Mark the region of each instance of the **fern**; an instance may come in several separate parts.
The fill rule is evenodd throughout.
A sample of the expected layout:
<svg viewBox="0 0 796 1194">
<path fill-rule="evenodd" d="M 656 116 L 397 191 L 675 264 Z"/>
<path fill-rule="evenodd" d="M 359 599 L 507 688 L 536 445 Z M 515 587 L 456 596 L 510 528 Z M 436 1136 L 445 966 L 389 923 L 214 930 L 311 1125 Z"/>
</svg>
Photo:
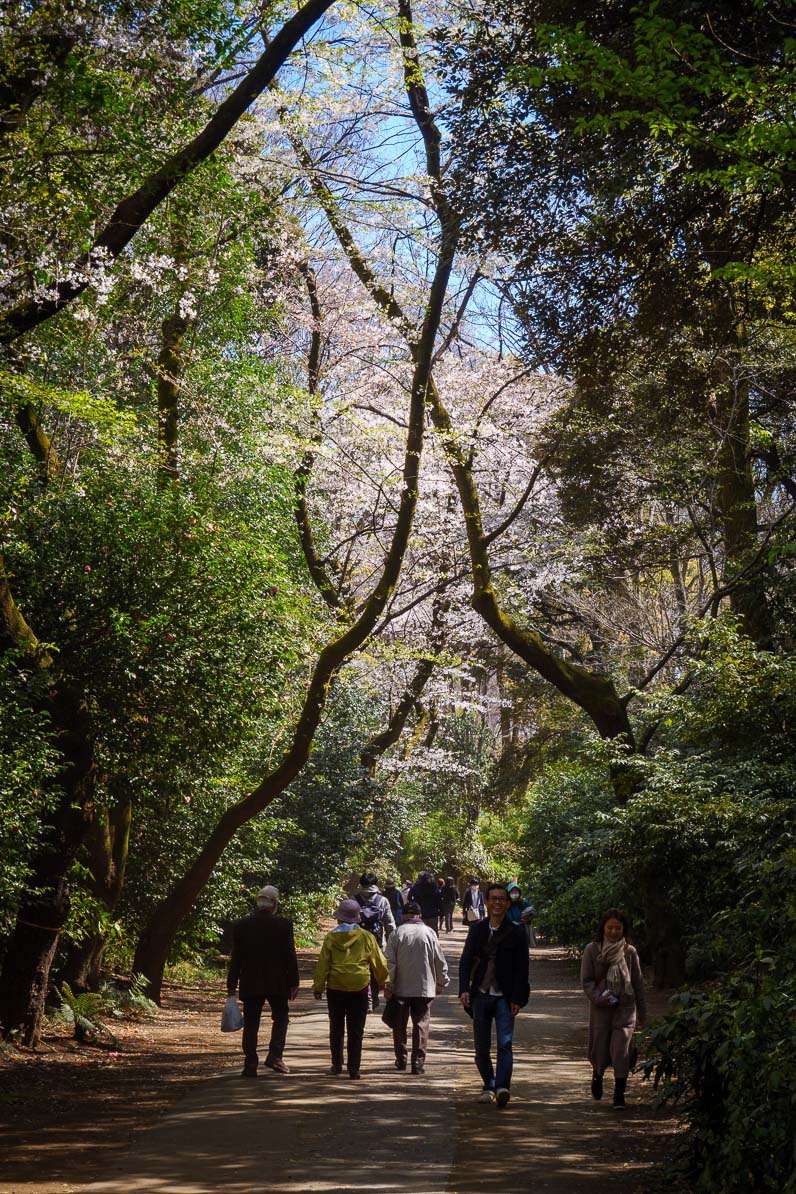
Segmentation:
<svg viewBox="0 0 796 1194">
<path fill-rule="evenodd" d="M 150 1015 L 158 1011 L 158 1005 L 145 994 L 150 981 L 142 974 L 134 974 L 128 986 L 121 986 L 115 983 L 109 982 L 102 985 L 101 992 L 105 1007 L 109 1009 L 111 1014 L 118 1019 Z"/>
<path fill-rule="evenodd" d="M 97 1018 L 103 1009 L 104 1001 L 102 995 L 94 992 L 74 993 L 68 982 L 64 981 L 60 988 L 55 988 L 55 992 L 61 1002 L 61 1010 L 65 1017 L 73 1021 L 75 1038 L 80 1041 L 95 1038 L 108 1032 L 100 1023 Z"/>
</svg>

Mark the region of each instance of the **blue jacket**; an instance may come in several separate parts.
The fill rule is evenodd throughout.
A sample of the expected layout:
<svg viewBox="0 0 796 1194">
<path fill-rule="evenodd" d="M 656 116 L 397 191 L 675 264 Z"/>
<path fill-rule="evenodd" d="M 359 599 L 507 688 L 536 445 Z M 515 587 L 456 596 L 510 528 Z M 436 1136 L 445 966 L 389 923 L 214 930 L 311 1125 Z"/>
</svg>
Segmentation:
<svg viewBox="0 0 796 1194">
<path fill-rule="evenodd" d="M 511 924 L 509 933 L 499 942 L 495 962 L 496 985 L 510 1003 L 525 1006 L 529 1000 L 530 988 L 528 977 L 529 961 L 529 948 L 528 937 L 523 927 Z M 490 932 L 489 918 L 470 924 L 464 948 L 459 962 L 459 995 L 468 992 L 472 995 L 478 990 L 486 969 L 487 959 L 481 953 L 486 947 Z"/>
</svg>

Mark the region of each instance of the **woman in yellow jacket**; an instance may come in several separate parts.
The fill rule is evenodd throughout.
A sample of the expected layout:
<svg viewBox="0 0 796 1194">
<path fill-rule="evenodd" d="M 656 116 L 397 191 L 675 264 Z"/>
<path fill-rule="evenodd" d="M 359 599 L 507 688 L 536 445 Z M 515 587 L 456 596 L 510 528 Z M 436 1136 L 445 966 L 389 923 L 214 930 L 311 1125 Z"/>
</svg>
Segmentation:
<svg viewBox="0 0 796 1194">
<path fill-rule="evenodd" d="M 344 1042 L 347 1028 L 347 1062 L 350 1079 L 360 1078 L 361 1052 L 368 1007 L 368 989 L 372 972 L 381 988 L 388 979 L 389 973 L 385 958 L 373 934 L 360 927 L 360 905 L 356 900 L 347 899 L 340 902 L 336 912 L 337 926 L 325 936 L 313 980 L 315 998 L 320 1000 L 326 988 L 330 1030 L 331 1066 L 327 1073 L 336 1076 L 343 1072 Z"/>
</svg>

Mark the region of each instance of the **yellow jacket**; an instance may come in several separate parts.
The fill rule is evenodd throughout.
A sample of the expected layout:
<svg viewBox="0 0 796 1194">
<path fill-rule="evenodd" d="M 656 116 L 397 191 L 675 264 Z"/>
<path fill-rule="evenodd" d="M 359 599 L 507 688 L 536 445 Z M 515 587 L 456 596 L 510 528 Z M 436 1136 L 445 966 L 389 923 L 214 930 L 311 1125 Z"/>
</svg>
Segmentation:
<svg viewBox="0 0 796 1194">
<path fill-rule="evenodd" d="M 346 991 L 359 991 L 367 987 L 370 980 L 371 971 L 381 986 L 388 981 L 389 973 L 385 958 L 373 934 L 366 930 L 357 927 L 345 930 L 331 930 L 324 939 L 314 976 L 313 989 L 316 994 L 321 994 L 326 987 Z"/>
</svg>

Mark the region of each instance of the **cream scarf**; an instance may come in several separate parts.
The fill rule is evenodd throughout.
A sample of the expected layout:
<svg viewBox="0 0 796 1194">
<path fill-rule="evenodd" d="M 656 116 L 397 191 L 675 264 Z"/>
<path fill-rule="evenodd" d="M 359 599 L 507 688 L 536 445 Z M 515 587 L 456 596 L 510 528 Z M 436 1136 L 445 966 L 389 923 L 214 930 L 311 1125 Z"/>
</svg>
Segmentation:
<svg viewBox="0 0 796 1194">
<path fill-rule="evenodd" d="M 610 990 L 615 996 L 620 997 L 624 994 L 632 992 L 632 984 L 625 954 L 626 942 L 624 937 L 614 943 L 603 942 L 600 951 L 600 959 L 607 968 L 606 981 L 606 989 Z"/>
</svg>

